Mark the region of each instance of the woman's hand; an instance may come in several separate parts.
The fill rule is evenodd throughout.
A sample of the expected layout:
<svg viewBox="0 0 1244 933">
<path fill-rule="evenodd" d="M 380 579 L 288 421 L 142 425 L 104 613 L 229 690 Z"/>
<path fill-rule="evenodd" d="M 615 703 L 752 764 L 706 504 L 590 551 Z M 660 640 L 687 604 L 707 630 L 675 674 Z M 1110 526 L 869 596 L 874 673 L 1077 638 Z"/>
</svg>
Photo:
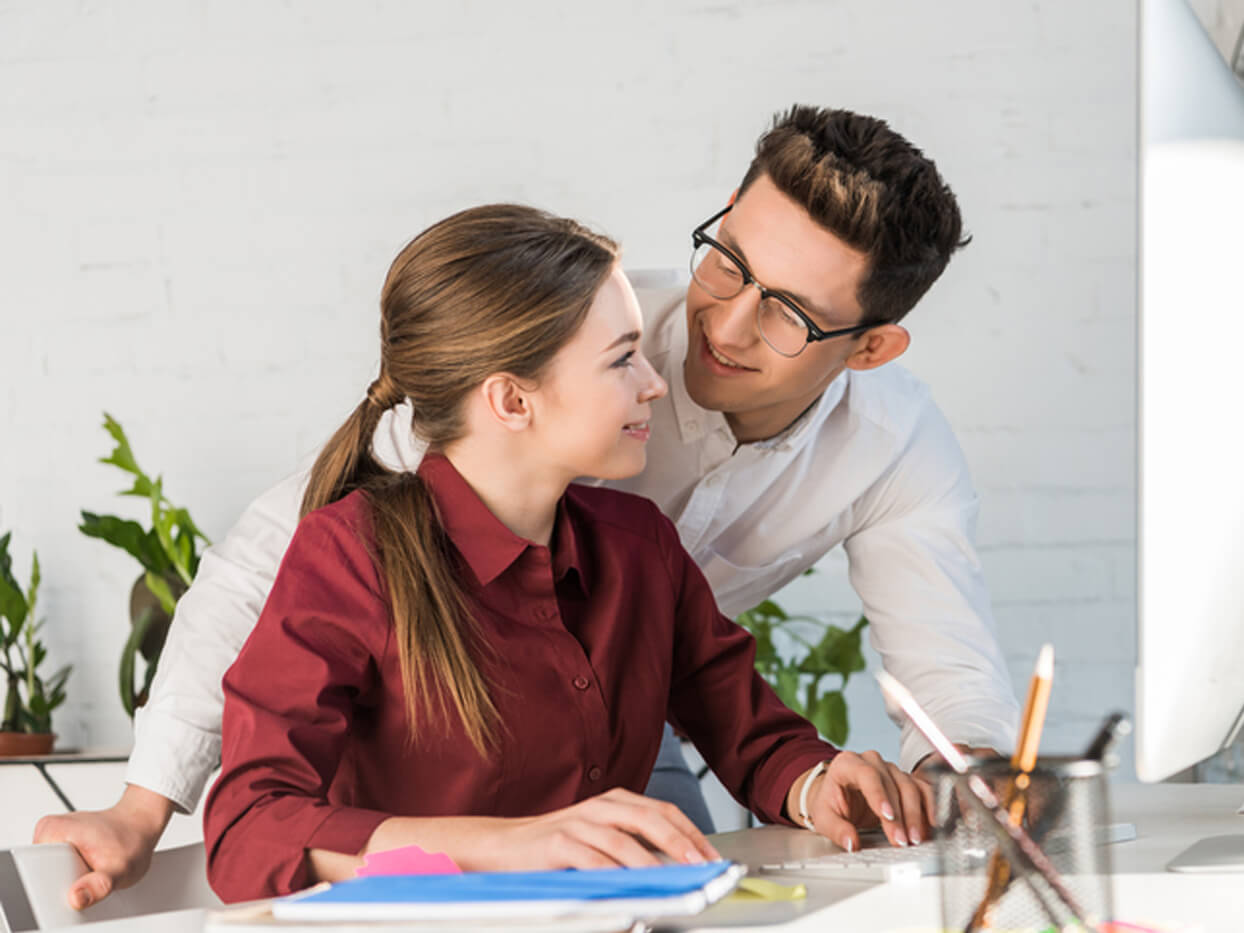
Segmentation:
<svg viewBox="0 0 1244 933">
<path fill-rule="evenodd" d="M 874 750 L 859 754 L 842 750 L 829 763 L 827 768 L 815 778 L 807 796 L 809 813 L 816 831 L 849 851 L 860 848 L 858 830 L 880 826 L 892 845 L 916 844 L 929 837 L 930 817 L 933 811 L 932 788 L 926 781 L 903 771 L 896 765 L 886 761 Z M 787 813 L 794 821 L 799 822 L 798 803 L 804 784 L 815 769 L 810 769 L 794 781 L 787 795 Z"/>
<path fill-rule="evenodd" d="M 366 854 L 414 843 L 426 850 L 446 853 L 466 871 L 492 871 L 655 866 L 665 859 L 680 863 L 697 863 L 722 858 L 704 836 L 676 806 L 618 788 L 569 806 L 533 817 L 511 818 L 455 817 L 435 818 L 392 817 L 379 825 L 358 857 L 313 849 L 309 851 L 311 870 L 317 880 L 338 880 L 351 876 Z"/>
<path fill-rule="evenodd" d="M 700 863 L 721 857 L 699 830 L 675 805 L 616 788 L 571 806 L 532 818 L 512 820 L 499 836 L 499 847 L 493 854 L 498 860 L 541 868 L 594 868 L 651 866 L 661 864 L 660 853 L 677 863 Z"/>
</svg>

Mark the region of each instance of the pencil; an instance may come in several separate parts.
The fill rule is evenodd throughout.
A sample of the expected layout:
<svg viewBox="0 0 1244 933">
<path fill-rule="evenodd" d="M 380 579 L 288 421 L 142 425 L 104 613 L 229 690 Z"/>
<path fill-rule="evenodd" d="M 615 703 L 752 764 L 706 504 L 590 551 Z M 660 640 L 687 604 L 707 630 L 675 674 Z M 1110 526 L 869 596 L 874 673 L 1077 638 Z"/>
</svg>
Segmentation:
<svg viewBox="0 0 1244 933">
<path fill-rule="evenodd" d="M 1054 650 L 1052 644 L 1046 643 L 1040 650 L 1031 680 L 1021 720 L 1019 736 L 1011 761 L 1011 767 L 1015 774 L 1007 792 L 1007 806 L 1011 822 L 1019 826 L 1023 820 L 1027 802 L 1026 792 L 1030 781 L 1030 774 L 1035 766 L 1051 691 L 1054 666 Z M 994 853 L 990 860 L 986 893 L 966 928 L 967 933 L 986 925 L 990 908 L 1006 889 L 1010 878 L 1010 869 L 1000 850 Z"/>
<path fill-rule="evenodd" d="M 1067 888 L 1046 856 L 1022 827 L 1011 822 L 1008 812 L 980 775 L 970 771 L 967 760 L 898 680 L 883 670 L 875 675 L 886 695 L 905 712 L 907 716 L 955 772 L 963 776 L 970 794 L 968 798 L 992 817 L 984 822 L 1018 864 L 1028 863 L 1046 882 L 1074 919 L 1082 922 L 1084 913 L 1076 898 Z M 1051 920 L 1058 921 L 1039 891 L 1030 881 L 1031 891 L 1045 909 Z"/>
</svg>

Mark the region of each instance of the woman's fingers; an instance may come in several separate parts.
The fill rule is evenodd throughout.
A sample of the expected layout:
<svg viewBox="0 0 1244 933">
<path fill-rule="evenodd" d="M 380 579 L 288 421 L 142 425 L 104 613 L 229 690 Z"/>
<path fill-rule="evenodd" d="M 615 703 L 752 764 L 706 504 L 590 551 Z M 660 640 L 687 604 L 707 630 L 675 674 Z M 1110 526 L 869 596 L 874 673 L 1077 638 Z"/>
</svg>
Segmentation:
<svg viewBox="0 0 1244 933">
<path fill-rule="evenodd" d="M 576 868 L 597 867 L 649 867 L 661 864 L 660 860 L 633 836 L 615 827 L 588 819 L 580 819 L 564 825 L 554 845 L 555 852 L 566 860 L 566 867 Z"/>
<path fill-rule="evenodd" d="M 674 805 L 642 796 L 622 789 L 615 789 L 579 805 L 589 810 L 599 820 L 616 826 L 644 840 L 659 851 L 679 862 L 690 863 L 719 859 L 720 855 L 690 820 Z"/>
<path fill-rule="evenodd" d="M 931 823 L 932 810 L 932 792 L 926 783 L 901 770 L 897 765 L 886 763 L 903 802 L 903 812 L 909 840 L 913 844 L 918 844 L 928 838 L 927 830 Z"/>
<path fill-rule="evenodd" d="M 721 857 L 688 818 L 672 805 L 620 789 L 616 789 L 561 810 L 521 822 L 514 830 L 540 850 L 540 861 L 556 867 L 586 868 L 612 866 L 642 867 L 660 864 L 659 852 L 677 862 L 696 863 Z"/>
<path fill-rule="evenodd" d="M 842 751 L 831 762 L 819 787 L 813 787 L 814 802 L 813 817 L 817 830 L 845 847 L 858 844 L 858 836 L 852 831 L 870 822 L 874 814 L 878 819 L 884 833 L 891 844 L 902 846 L 927 839 L 927 815 L 931 813 L 931 794 L 925 786 L 872 750 L 861 755 Z M 843 823 L 853 829 L 849 833 Z"/>
</svg>

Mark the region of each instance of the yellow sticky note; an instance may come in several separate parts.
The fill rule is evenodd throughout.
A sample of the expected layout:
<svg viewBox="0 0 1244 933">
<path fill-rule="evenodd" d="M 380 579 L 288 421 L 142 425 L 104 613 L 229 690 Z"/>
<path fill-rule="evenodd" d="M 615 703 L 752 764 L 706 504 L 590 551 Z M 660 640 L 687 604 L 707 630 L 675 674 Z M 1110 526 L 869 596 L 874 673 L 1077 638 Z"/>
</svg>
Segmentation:
<svg viewBox="0 0 1244 933">
<path fill-rule="evenodd" d="M 807 894 L 804 884 L 784 885 L 756 877 L 743 877 L 729 899 L 745 901 L 790 901 L 806 899 Z"/>
</svg>

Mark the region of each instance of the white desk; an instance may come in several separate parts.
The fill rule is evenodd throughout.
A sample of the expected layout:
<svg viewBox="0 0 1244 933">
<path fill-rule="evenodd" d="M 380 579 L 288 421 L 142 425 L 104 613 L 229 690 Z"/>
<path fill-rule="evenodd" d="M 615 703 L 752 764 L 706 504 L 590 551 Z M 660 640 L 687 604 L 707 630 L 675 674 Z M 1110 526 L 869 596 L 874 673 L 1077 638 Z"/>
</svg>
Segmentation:
<svg viewBox="0 0 1244 933">
<path fill-rule="evenodd" d="M 1112 819 L 1136 824 L 1138 839 L 1110 847 L 1116 876 L 1115 898 L 1118 917 L 1167 925 L 1199 923 L 1202 933 L 1238 933 L 1244 926 L 1244 875 L 1190 876 L 1162 872 L 1166 862 L 1180 850 L 1202 836 L 1244 831 L 1244 817 L 1235 812 L 1244 800 L 1244 787 L 1237 785 L 1119 785 L 1112 788 Z M 801 903 L 751 905 L 721 904 L 688 921 L 668 928 L 730 929 L 734 933 L 750 930 L 829 931 L 903 931 L 935 929 L 938 921 L 937 879 L 925 879 L 906 885 L 883 885 L 825 880 L 821 875 L 773 874 L 774 881 L 806 884 L 809 898 Z M 103 923 L 90 927 L 93 933 L 201 933 L 204 912 L 186 911 Z M 337 928 L 324 926 L 324 933 Z"/>
</svg>

